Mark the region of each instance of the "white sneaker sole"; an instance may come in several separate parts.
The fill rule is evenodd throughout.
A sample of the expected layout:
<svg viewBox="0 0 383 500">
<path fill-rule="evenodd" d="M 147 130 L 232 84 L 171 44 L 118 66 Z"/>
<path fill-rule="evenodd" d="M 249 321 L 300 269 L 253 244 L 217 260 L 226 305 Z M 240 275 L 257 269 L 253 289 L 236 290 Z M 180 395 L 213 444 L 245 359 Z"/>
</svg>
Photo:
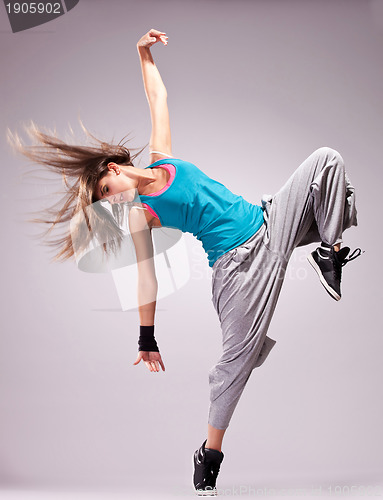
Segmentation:
<svg viewBox="0 0 383 500">
<path fill-rule="evenodd" d="M 217 496 L 217 491 L 215 487 L 214 489 L 210 490 L 195 490 L 196 494 L 199 496 Z"/>
<path fill-rule="evenodd" d="M 319 267 L 313 258 L 311 254 L 309 254 L 307 258 L 309 262 L 314 269 L 317 273 L 320 279 L 320 281 L 325 288 L 328 293 L 336 300 L 338 301 L 342 298 L 337 294 L 337 292 L 330 287 L 327 282 L 323 276 Z"/>
</svg>

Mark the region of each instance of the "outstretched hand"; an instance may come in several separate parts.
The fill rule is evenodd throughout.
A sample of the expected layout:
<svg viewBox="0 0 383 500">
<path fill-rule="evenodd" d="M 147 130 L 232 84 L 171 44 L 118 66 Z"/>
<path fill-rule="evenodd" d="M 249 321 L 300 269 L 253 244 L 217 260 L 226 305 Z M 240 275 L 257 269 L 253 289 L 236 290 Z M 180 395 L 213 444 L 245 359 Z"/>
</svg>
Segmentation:
<svg viewBox="0 0 383 500">
<path fill-rule="evenodd" d="M 167 45 L 168 41 L 167 42 L 168 37 L 167 37 L 165 32 L 161 32 L 157 30 L 153 29 L 150 29 L 137 43 L 137 47 L 144 47 L 149 48 L 154 44 L 160 41 L 165 45 Z"/>
<path fill-rule="evenodd" d="M 162 370 L 165 371 L 165 367 L 162 360 L 160 353 L 155 351 L 156 352 L 148 351 L 139 351 L 138 356 L 136 360 L 133 364 L 136 365 L 141 361 L 141 358 L 143 360 L 150 371 L 155 372 L 159 372 L 159 365 L 161 365 Z"/>
</svg>

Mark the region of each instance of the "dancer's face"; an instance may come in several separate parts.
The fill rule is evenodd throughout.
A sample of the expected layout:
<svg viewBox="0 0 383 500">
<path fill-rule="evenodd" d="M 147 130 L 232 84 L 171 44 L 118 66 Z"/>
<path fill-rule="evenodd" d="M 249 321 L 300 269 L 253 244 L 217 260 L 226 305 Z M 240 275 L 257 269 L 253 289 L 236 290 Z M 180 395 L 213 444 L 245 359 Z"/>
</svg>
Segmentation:
<svg viewBox="0 0 383 500">
<path fill-rule="evenodd" d="M 107 199 L 111 204 L 120 203 L 133 200 L 135 195 L 135 188 L 133 179 L 127 176 L 124 171 L 124 167 L 111 162 L 108 166 L 109 170 L 107 174 L 101 178 L 97 184 L 95 194 L 98 200 Z"/>
</svg>

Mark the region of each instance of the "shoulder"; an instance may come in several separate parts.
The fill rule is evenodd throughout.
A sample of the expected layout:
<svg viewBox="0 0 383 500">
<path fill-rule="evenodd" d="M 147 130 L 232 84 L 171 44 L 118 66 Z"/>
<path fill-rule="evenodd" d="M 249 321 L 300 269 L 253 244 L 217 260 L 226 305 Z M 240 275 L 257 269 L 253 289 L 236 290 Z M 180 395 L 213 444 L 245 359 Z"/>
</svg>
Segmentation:
<svg viewBox="0 0 383 500">
<path fill-rule="evenodd" d="M 130 226 L 135 230 L 141 230 L 148 226 L 150 228 L 154 227 L 154 221 L 155 217 L 144 207 L 137 207 L 133 206 L 129 211 L 129 216 L 128 214 L 129 222 Z"/>
<path fill-rule="evenodd" d="M 146 224 L 149 228 L 150 229 L 158 227 L 162 227 L 161 223 L 160 222 L 156 217 L 152 215 L 146 207 L 141 207 L 143 208 L 139 210 L 141 213 L 142 221 L 144 224 L 144 219 L 145 217 L 145 222 Z"/>
</svg>

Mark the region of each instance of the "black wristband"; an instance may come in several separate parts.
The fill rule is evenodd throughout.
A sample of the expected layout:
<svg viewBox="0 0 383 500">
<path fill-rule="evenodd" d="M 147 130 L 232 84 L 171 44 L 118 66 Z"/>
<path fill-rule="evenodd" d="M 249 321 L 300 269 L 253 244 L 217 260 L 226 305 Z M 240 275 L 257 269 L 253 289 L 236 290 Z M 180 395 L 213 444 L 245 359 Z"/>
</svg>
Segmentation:
<svg viewBox="0 0 383 500">
<path fill-rule="evenodd" d="M 140 334 L 138 344 L 138 351 L 153 351 L 159 352 L 159 347 L 158 349 L 157 343 L 154 337 L 154 325 L 150 326 L 144 326 L 140 325 Z"/>
</svg>

